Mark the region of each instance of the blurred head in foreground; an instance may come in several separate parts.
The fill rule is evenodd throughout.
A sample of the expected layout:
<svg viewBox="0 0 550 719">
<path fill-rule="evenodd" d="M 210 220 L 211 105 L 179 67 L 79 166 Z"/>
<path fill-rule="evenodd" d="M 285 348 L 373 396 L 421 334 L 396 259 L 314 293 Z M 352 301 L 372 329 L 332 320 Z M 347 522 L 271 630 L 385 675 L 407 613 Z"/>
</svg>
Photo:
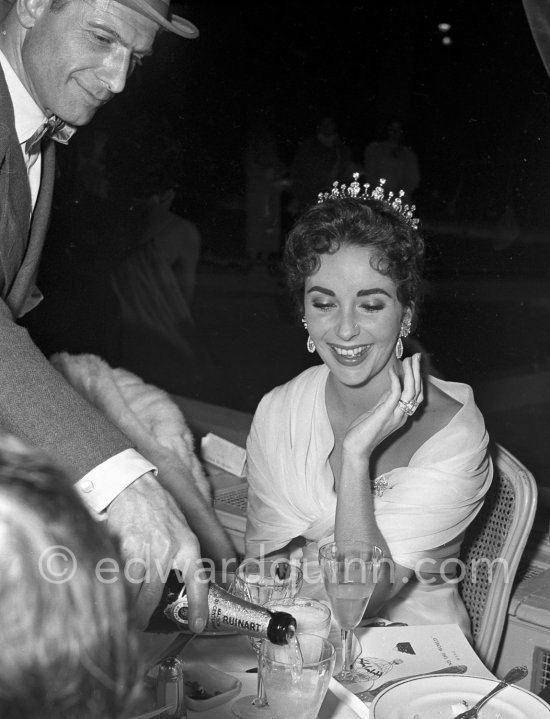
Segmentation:
<svg viewBox="0 0 550 719">
<path fill-rule="evenodd" d="M 63 472 L 41 453 L 30 449 L 11 436 L 0 434 L 0 676 L 0 716 L 4 719 L 81 719 L 122 717 L 136 690 L 137 664 L 137 637 L 128 609 L 127 586 L 118 575 L 98 572 L 96 568 L 106 558 L 122 567 L 118 551 L 103 525 L 93 519 Z"/>
</svg>

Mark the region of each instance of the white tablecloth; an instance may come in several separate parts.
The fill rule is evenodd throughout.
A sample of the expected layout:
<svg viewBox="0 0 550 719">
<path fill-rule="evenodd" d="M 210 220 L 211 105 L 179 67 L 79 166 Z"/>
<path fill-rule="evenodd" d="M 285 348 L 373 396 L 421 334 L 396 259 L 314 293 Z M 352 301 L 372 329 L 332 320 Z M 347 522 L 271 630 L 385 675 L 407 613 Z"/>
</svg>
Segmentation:
<svg viewBox="0 0 550 719">
<path fill-rule="evenodd" d="M 156 659 L 168 653 L 177 655 L 186 662 L 204 662 L 237 678 L 242 684 L 241 692 L 226 703 L 208 711 L 198 712 L 188 710 L 188 719 L 235 719 L 230 707 L 239 696 L 256 695 L 257 673 L 246 673 L 250 669 L 254 669 L 257 665 L 256 655 L 245 636 L 234 635 L 200 636 L 191 637 L 182 635 L 176 644 L 168 637 L 150 635 L 143 638 L 143 650 L 149 661 Z M 368 708 L 335 680 L 331 680 L 331 684 L 319 715 L 319 719 L 368 719 L 369 715 Z M 140 708 L 142 719 L 153 717 L 154 700 L 151 691 Z"/>
</svg>

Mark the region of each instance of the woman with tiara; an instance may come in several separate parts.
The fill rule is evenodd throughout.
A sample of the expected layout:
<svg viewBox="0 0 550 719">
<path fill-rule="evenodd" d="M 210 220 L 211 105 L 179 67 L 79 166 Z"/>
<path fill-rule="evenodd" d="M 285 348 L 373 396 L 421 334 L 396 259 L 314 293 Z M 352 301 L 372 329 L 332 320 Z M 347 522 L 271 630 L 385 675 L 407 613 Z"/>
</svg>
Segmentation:
<svg viewBox="0 0 550 719">
<path fill-rule="evenodd" d="M 335 184 L 332 192 L 320 194 L 318 203 L 299 217 L 289 235 L 284 260 L 288 283 L 307 334 L 307 349 L 318 354 L 322 362 L 264 396 L 257 409 L 248 441 L 249 510 L 246 535 L 247 556 L 291 554 L 300 546 L 308 592 L 323 596 L 317 549 L 328 541 L 362 540 L 381 547 L 388 567 L 368 606 L 368 614 L 411 624 L 457 623 L 469 635 L 469 619 L 456 587 L 461 574 L 458 558 L 464 532 L 481 507 L 492 478 L 487 431 L 469 386 L 425 376 L 419 352 L 403 359 L 403 340 L 415 325 L 419 308 L 424 247 L 412 206 L 404 205 L 400 195 L 384 194 L 383 181 L 373 190 L 359 185 L 356 174 L 350 186 Z"/>
</svg>

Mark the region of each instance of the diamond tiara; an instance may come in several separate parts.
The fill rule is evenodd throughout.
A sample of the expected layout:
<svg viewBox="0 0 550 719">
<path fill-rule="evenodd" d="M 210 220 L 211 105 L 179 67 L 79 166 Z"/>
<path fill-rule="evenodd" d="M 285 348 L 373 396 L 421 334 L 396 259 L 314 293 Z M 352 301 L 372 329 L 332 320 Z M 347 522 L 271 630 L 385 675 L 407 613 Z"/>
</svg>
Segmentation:
<svg viewBox="0 0 550 719">
<path fill-rule="evenodd" d="M 318 193 L 318 203 L 322 203 L 328 200 L 335 200 L 339 199 L 350 198 L 362 200 L 373 199 L 384 203 L 403 216 L 406 222 L 416 230 L 419 223 L 419 219 L 414 217 L 415 205 L 403 204 L 402 199 L 405 193 L 401 189 L 397 195 L 391 190 L 385 198 L 385 191 L 384 186 L 386 179 L 380 179 L 378 186 L 369 191 L 370 183 L 365 183 L 362 187 L 358 181 L 359 175 L 357 172 L 353 174 L 353 181 L 349 186 L 334 181 L 331 192 Z"/>
</svg>

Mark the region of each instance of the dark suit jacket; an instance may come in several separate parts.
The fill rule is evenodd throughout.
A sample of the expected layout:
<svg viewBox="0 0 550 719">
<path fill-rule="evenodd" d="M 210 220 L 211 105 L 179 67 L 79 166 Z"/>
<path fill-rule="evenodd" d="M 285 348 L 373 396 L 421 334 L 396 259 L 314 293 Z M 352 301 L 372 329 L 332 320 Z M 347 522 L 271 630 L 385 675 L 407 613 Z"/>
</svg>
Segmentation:
<svg viewBox="0 0 550 719">
<path fill-rule="evenodd" d="M 3 73 L 0 66 L 0 427 L 43 449 L 81 476 L 106 459 L 131 446 L 127 439 L 65 381 L 34 344 L 25 329 L 18 325 L 16 320 L 36 303 L 32 296 L 39 261 L 46 233 L 53 191 L 55 154 L 54 143 L 50 141 L 43 149 L 42 183 L 30 226 L 31 200 L 26 168 L 15 130 L 13 107 Z"/>
</svg>

